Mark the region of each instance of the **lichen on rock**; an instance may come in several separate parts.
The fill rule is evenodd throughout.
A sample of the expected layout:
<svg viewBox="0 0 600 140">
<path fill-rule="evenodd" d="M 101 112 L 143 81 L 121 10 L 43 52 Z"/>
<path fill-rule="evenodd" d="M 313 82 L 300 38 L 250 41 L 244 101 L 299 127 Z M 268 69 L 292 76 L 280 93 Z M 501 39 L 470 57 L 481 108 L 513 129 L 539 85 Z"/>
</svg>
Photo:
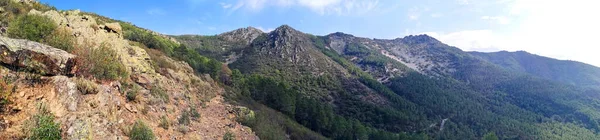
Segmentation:
<svg viewBox="0 0 600 140">
<path fill-rule="evenodd" d="M 75 60 L 74 62 L 75 55 L 69 53 L 59 49 L 54 48 L 50 46 L 35 42 L 22 39 L 13 39 L 5 37 L 0 36 L 0 62 L 13 68 L 22 69 L 38 73 L 44 75 L 69 75 L 73 74 L 75 65 Z"/>
</svg>

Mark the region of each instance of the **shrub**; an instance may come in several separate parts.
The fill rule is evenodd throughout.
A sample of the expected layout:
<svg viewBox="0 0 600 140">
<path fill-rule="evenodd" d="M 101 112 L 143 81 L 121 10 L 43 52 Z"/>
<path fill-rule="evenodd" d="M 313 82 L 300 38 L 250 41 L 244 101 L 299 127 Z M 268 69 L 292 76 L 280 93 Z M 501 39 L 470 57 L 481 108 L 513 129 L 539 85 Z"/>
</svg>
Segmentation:
<svg viewBox="0 0 600 140">
<path fill-rule="evenodd" d="M 164 89 L 163 90 L 160 86 L 154 85 L 150 91 L 150 94 L 153 96 L 158 98 L 164 102 L 167 103 L 169 102 L 169 96 Z"/>
<path fill-rule="evenodd" d="M 190 116 L 189 112 L 185 111 L 184 111 L 178 120 L 179 124 L 184 125 L 189 125 L 191 123 Z"/>
<path fill-rule="evenodd" d="M 27 39 L 33 41 L 42 42 L 42 38 L 43 39 L 51 34 L 56 29 L 57 25 L 52 20 L 47 17 L 39 15 L 23 15 L 14 20 L 9 23 L 9 27 L 7 32 L 9 37 L 23 39 Z"/>
<path fill-rule="evenodd" d="M 189 113 L 194 120 L 196 120 L 201 117 L 201 114 L 194 108 L 196 107 L 192 107 L 189 112 Z"/>
<path fill-rule="evenodd" d="M 43 43 L 59 49 L 64 50 L 68 52 L 72 52 L 74 48 L 74 39 L 72 35 L 71 31 L 66 28 L 56 28 L 51 34 L 47 36 L 43 39 Z"/>
<path fill-rule="evenodd" d="M 223 137 L 223 140 L 235 140 L 235 136 L 232 132 L 228 131 L 227 131 Z"/>
<path fill-rule="evenodd" d="M 133 86 L 135 87 L 131 90 L 127 91 L 126 98 L 130 101 L 135 101 L 137 97 L 138 91 L 137 86 Z"/>
<path fill-rule="evenodd" d="M 145 123 L 138 119 L 129 132 L 129 139 L 132 140 L 154 140 L 155 138 L 155 137 L 152 131 Z"/>
<path fill-rule="evenodd" d="M 95 83 L 86 79 L 80 78 L 79 78 L 75 80 L 76 86 L 77 84 L 77 89 L 83 94 L 95 94 L 99 92 L 98 87 Z"/>
<path fill-rule="evenodd" d="M 36 115 L 32 116 L 28 123 L 29 123 L 29 132 L 28 130 L 29 136 L 28 134 L 29 139 L 34 140 L 60 140 L 61 138 L 61 131 L 60 126 L 59 124 L 54 122 L 54 116 L 47 110 L 46 109 L 44 105 L 40 105 L 39 107 L 38 105 L 38 111 Z"/>
<path fill-rule="evenodd" d="M 154 49 L 150 49 L 148 48 L 146 49 L 145 49 L 149 56 L 150 56 L 153 63 L 152 64 L 155 70 L 155 71 L 160 72 L 160 68 L 166 68 L 170 69 L 177 70 L 177 67 L 173 64 L 167 60 L 168 59 L 162 56 L 165 56 L 164 53 Z"/>
<path fill-rule="evenodd" d="M 86 47 L 80 47 L 76 48 L 74 53 L 78 56 L 77 60 L 80 67 L 76 73 L 86 76 L 92 76 L 99 79 L 104 80 L 117 80 L 123 77 L 127 77 L 128 75 L 127 71 L 125 67 L 119 59 L 119 57 L 115 51 L 104 44 L 95 49 L 90 49 Z"/>
<path fill-rule="evenodd" d="M 162 116 L 160 121 L 159 126 L 165 129 L 168 129 L 170 124 L 169 123 L 166 116 Z"/>
</svg>

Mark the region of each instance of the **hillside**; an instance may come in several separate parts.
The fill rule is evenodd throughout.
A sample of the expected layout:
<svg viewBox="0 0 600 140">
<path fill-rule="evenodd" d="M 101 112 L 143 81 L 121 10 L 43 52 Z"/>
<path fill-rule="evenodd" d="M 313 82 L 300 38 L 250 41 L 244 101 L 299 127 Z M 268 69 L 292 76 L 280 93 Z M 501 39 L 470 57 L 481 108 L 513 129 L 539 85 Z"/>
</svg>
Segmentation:
<svg viewBox="0 0 600 140">
<path fill-rule="evenodd" d="M 1 0 L 0 5 L 2 36 L 0 36 L 0 51 L 2 51 L 0 77 L 0 139 L 179 139 L 219 139 L 224 137 L 246 139 L 257 138 L 250 129 L 237 122 L 236 116 L 252 115 L 247 108 L 230 105 L 223 100 L 224 89 L 211 76 L 195 73 L 195 69 L 185 62 L 170 57 L 162 51 L 174 48 L 178 43 L 155 33 L 121 22 L 96 15 L 75 10 L 67 11 L 58 11 L 52 7 L 32 1 Z M 158 50 L 152 43 L 135 41 L 130 38 L 143 33 L 162 43 L 163 50 Z"/>
<path fill-rule="evenodd" d="M 322 36 L 307 34 L 285 24 L 267 33 L 252 27 L 242 28 L 213 36 L 193 35 L 163 35 L 130 23 L 91 13 L 74 10 L 63 11 L 32 0 L 0 0 L 0 123 L 0 139 L 239 139 L 243 140 L 256 139 L 276 140 L 287 139 L 334 139 L 338 140 L 361 139 L 560 139 L 600 139 L 600 88 L 598 88 L 600 73 L 597 67 L 573 61 L 562 61 L 521 52 L 504 52 L 488 53 L 466 52 L 426 35 L 414 35 L 393 39 L 371 39 L 338 32 Z"/>
<path fill-rule="evenodd" d="M 600 68 L 591 65 L 573 61 L 564 61 L 532 54 L 523 51 L 511 52 L 502 51 L 502 52 L 487 53 L 475 52 L 468 52 L 471 54 L 503 67 L 504 68 L 510 70 L 529 74 L 543 78 L 552 80 L 568 84 L 600 89 Z"/>
<path fill-rule="evenodd" d="M 358 120 L 368 129 L 366 138 L 377 139 L 379 135 L 372 130 L 379 130 L 406 135 L 412 139 L 422 136 L 446 139 L 477 138 L 492 134 L 509 139 L 563 139 L 577 137 L 597 138 L 596 132 L 598 117 L 595 112 L 598 91 L 575 85 L 562 84 L 525 73 L 516 73 L 512 70 L 446 44 L 426 35 L 409 36 L 391 40 L 361 38 L 342 33 L 335 33 L 324 36 L 315 36 L 303 33 L 284 25 L 266 34 L 249 27 L 214 36 L 173 36 L 187 46 L 213 58 L 228 62 L 231 69 L 239 69 L 241 74 L 252 77 L 268 77 L 294 90 L 293 98 L 300 96 L 314 98 L 332 107 L 334 114 L 350 120 Z M 315 127 L 296 114 L 304 109 L 299 106 L 304 100 L 285 102 L 287 97 L 271 97 L 273 93 L 284 94 L 276 91 L 255 90 L 267 85 L 248 84 L 251 80 L 243 79 L 244 83 L 241 94 L 282 112 L 312 130 L 334 139 L 345 139 L 343 135 L 336 134 L 333 128 Z M 316 80 L 304 79 L 304 77 L 322 77 Z M 237 38 L 234 42 L 224 38 Z M 319 81 L 315 85 L 310 81 Z M 334 121 L 333 126 L 340 125 Z M 272 93 L 264 95 L 260 92 Z M 295 112 L 284 106 L 291 107 Z M 578 101 L 582 104 L 572 104 Z"/>
</svg>

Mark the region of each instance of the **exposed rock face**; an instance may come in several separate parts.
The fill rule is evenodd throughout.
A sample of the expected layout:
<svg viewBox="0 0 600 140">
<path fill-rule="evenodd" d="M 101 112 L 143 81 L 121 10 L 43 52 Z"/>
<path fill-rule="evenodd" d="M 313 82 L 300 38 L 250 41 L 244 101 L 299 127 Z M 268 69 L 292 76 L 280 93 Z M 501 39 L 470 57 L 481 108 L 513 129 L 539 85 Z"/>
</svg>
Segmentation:
<svg viewBox="0 0 600 140">
<path fill-rule="evenodd" d="M 105 27 L 104 29 L 114 33 L 120 34 L 122 33 L 122 29 L 119 23 L 107 23 L 106 25 L 105 23 Z"/>
<path fill-rule="evenodd" d="M 219 36 L 223 37 L 224 40 L 232 42 L 244 42 L 244 44 L 249 44 L 255 39 L 263 33 L 261 30 L 251 27 L 246 27 L 248 28 L 243 28 L 229 32 L 224 33 L 219 35 Z"/>
<path fill-rule="evenodd" d="M 122 32 L 122 28 L 119 23 L 108 23 L 104 25 L 98 25 L 94 17 L 87 15 L 81 15 L 79 10 L 74 10 L 62 12 L 59 12 L 52 10 L 42 13 L 33 9 L 29 14 L 34 14 L 46 16 L 53 20 L 57 25 L 68 28 L 71 30 L 79 45 L 94 48 L 103 45 L 107 46 L 115 51 L 119 57 L 121 62 L 125 65 L 131 74 L 136 74 L 147 73 L 154 75 L 155 73 L 150 61 L 150 56 L 145 51 L 145 50 L 139 47 L 130 45 L 128 41 L 124 39 L 120 33 Z"/>
<path fill-rule="evenodd" d="M 0 37 L 0 60 L 3 64 L 8 65 L 15 68 L 25 69 L 45 75 L 69 75 L 73 74 L 75 64 L 74 60 L 75 56 L 62 50 L 58 49 L 39 43 L 31 41 L 20 39 L 12 39 L 5 37 Z"/>
</svg>

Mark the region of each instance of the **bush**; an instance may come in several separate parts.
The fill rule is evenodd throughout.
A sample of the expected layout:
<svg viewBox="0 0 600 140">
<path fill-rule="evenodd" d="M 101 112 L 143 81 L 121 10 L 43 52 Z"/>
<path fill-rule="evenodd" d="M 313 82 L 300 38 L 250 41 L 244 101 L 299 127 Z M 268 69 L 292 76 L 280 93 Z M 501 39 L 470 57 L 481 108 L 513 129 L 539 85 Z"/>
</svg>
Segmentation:
<svg viewBox="0 0 600 140">
<path fill-rule="evenodd" d="M 95 94 L 99 92 L 98 87 L 95 83 L 86 79 L 80 78 L 79 78 L 75 80 L 76 86 L 77 84 L 77 89 L 83 94 Z"/>
<path fill-rule="evenodd" d="M 60 140 L 61 138 L 61 131 L 60 126 L 59 124 L 54 122 L 54 116 L 42 105 L 41 104 L 38 108 L 38 113 L 32 117 L 29 123 L 29 132 L 28 130 L 29 136 L 28 134 L 29 139 L 34 140 Z"/>
<path fill-rule="evenodd" d="M 72 52 L 74 48 L 74 39 L 72 35 L 71 31 L 66 28 L 57 28 L 49 35 L 44 38 L 43 43 L 59 49 L 64 50 L 68 52 Z"/>
<path fill-rule="evenodd" d="M 234 134 L 232 132 L 228 131 L 227 131 L 223 137 L 223 140 L 235 140 L 236 139 Z"/>
<path fill-rule="evenodd" d="M 167 103 L 169 102 L 169 96 L 164 89 L 163 90 L 160 86 L 154 85 L 150 91 L 150 94 L 153 96 L 158 98 L 164 102 Z"/>
<path fill-rule="evenodd" d="M 123 77 L 127 77 L 128 75 L 127 71 L 125 67 L 119 59 L 119 57 L 115 51 L 104 44 L 95 49 L 91 49 L 84 47 L 80 47 L 76 48 L 74 53 L 78 56 L 77 61 L 80 66 L 77 73 L 86 76 L 92 76 L 99 79 L 104 80 L 117 80 Z"/>
<path fill-rule="evenodd" d="M 132 140 L 154 140 L 155 138 L 155 137 L 152 131 L 145 123 L 138 119 L 129 132 L 129 139 Z"/>
<path fill-rule="evenodd" d="M 160 121 L 159 126 L 165 129 L 168 129 L 170 124 L 169 123 L 166 116 L 162 116 Z"/>
<path fill-rule="evenodd" d="M 130 101 L 135 101 L 137 97 L 138 91 L 137 87 L 134 87 L 134 89 L 127 91 L 126 98 Z"/>
<path fill-rule="evenodd" d="M 178 120 L 179 124 L 184 125 L 189 125 L 191 122 L 190 117 L 190 113 L 186 111 L 184 111 L 181 116 Z"/>
<path fill-rule="evenodd" d="M 9 23 L 9 27 L 7 32 L 9 37 L 23 39 L 27 39 L 32 41 L 41 42 L 43 41 L 41 40 L 52 34 L 52 32 L 56 29 L 57 25 L 49 18 L 44 16 L 38 15 L 26 15 L 18 17 L 16 20 L 14 20 Z"/>
</svg>

